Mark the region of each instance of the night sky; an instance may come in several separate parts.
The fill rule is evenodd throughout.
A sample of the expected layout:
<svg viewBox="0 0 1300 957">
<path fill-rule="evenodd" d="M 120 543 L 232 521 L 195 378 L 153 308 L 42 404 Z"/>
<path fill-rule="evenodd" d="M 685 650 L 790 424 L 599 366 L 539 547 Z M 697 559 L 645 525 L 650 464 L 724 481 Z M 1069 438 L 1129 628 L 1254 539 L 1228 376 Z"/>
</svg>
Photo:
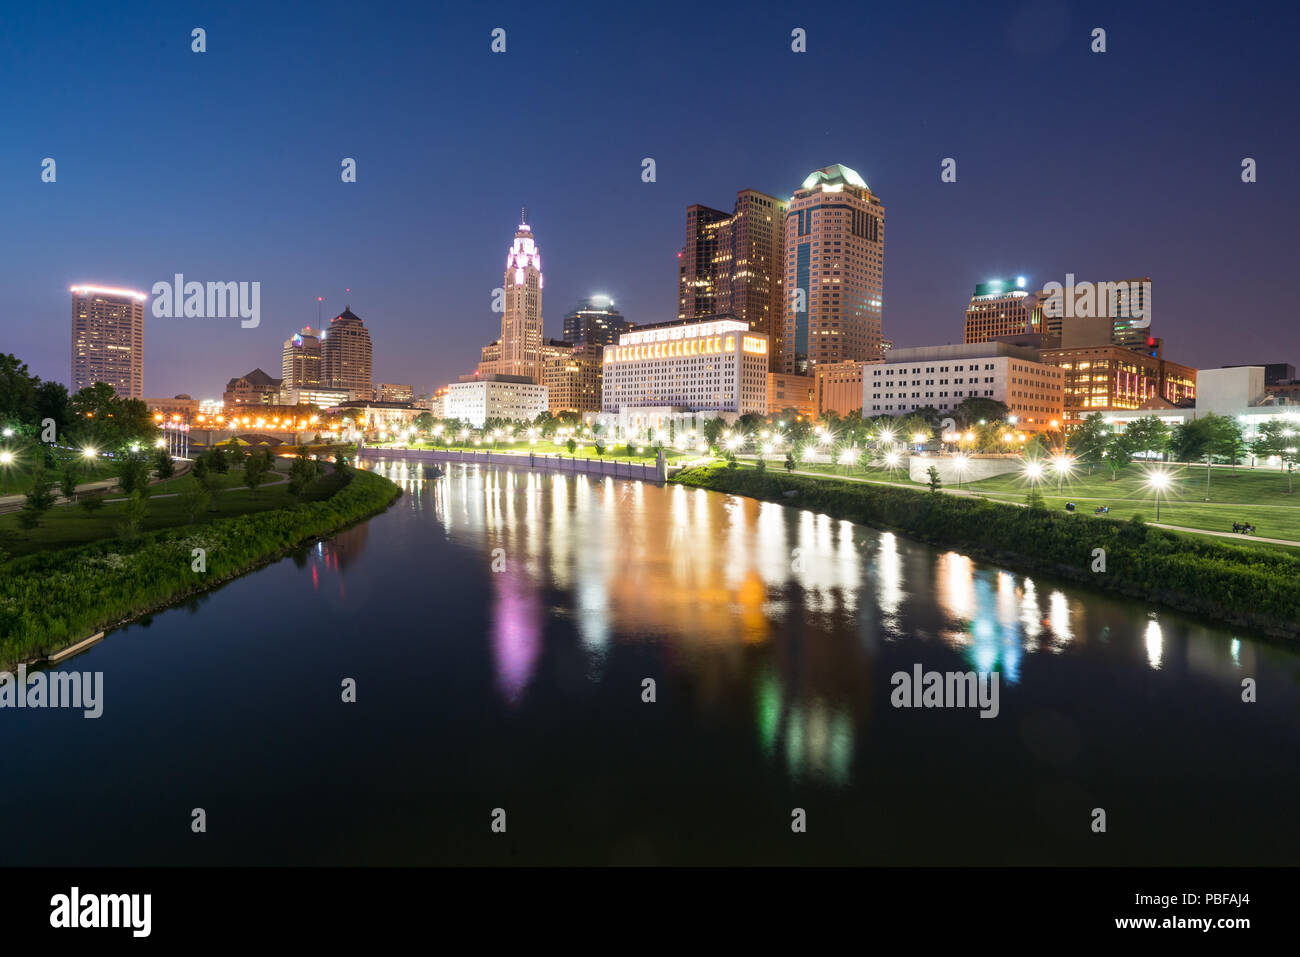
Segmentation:
<svg viewBox="0 0 1300 957">
<path fill-rule="evenodd" d="M 1024 274 L 1035 289 L 1048 280 L 1153 277 L 1153 333 L 1166 339 L 1165 356 L 1194 366 L 1300 360 L 1294 290 L 1300 214 L 1296 11 L 1279 4 L 1048 3 L 666 3 L 473 5 L 328 3 L 7 3 L 0 18 L 0 240 L 6 301 L 0 321 L 0 352 L 14 352 L 44 379 L 69 380 L 70 284 L 86 281 L 145 290 L 181 271 L 187 280 L 262 282 L 262 325 L 246 330 L 234 319 L 146 319 L 145 394 L 218 397 L 226 381 L 257 366 L 278 377 L 282 341 L 298 327 L 350 305 L 372 331 L 375 381 L 408 382 L 426 392 L 475 367 L 480 345 L 496 337 L 500 317 L 489 308 L 524 203 L 544 257 L 546 334 L 559 338 L 563 316 L 581 296 L 606 292 L 634 323 L 675 317 L 677 259 L 691 202 L 729 209 L 741 187 L 788 196 L 812 169 L 839 162 L 858 170 L 886 206 L 883 331 L 899 347 L 957 342 L 975 282 Z M 1242 157 L 1258 160 L 1258 183 L 1241 183 Z M 1090 53 L 1091 29 L 1106 28 L 1108 53 Z M 208 53 L 191 53 L 191 28 L 206 28 Z M 808 53 L 790 52 L 792 28 L 807 29 Z M 342 158 L 357 159 L 358 183 L 340 182 Z M 490 53 L 492 28 L 507 29 L 507 53 Z M 942 158 L 957 159 L 957 183 L 940 183 Z M 57 160 L 57 183 L 41 183 L 41 160 Z M 656 159 L 658 182 L 641 182 L 642 158 Z"/>
</svg>

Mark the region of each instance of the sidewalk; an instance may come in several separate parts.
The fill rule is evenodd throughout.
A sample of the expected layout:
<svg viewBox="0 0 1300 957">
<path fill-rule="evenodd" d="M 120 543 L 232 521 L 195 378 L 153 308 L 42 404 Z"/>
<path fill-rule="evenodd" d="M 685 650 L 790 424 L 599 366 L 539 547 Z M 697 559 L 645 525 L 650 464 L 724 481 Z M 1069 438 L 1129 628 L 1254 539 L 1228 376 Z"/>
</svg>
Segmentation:
<svg viewBox="0 0 1300 957">
<path fill-rule="evenodd" d="M 117 486 L 119 480 L 115 477 L 77 485 L 77 495 L 92 491 L 112 489 Z M 25 503 L 25 497 L 22 493 L 8 496 L 0 497 L 0 515 L 19 510 Z M 175 472 L 171 478 L 176 478 L 187 474 L 192 464 L 189 460 L 174 459 Z M 56 505 L 68 504 L 68 500 L 56 490 Z M 150 479 L 149 485 L 156 485 L 165 480 L 154 477 Z"/>
</svg>

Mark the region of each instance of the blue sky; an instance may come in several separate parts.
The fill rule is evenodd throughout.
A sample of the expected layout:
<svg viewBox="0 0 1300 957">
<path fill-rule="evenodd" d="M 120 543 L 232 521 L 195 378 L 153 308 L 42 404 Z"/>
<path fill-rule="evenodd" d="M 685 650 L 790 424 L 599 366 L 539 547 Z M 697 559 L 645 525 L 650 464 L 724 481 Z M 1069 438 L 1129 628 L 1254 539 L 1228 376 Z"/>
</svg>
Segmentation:
<svg viewBox="0 0 1300 957">
<path fill-rule="evenodd" d="M 521 205 L 526 204 L 544 256 L 546 333 L 559 337 L 562 316 L 582 296 L 607 292 L 633 322 L 664 321 L 675 314 L 677 256 L 689 203 L 728 208 L 741 187 L 787 196 L 810 170 L 839 161 L 858 170 L 885 203 L 884 332 L 900 346 L 960 341 L 964 306 L 976 281 L 1025 274 L 1033 283 L 1152 276 L 1155 333 L 1166 339 L 1166 356 L 1196 366 L 1300 359 L 1291 290 L 1300 218 L 1294 12 L 1283 5 L 1048 3 L 792 4 L 360 4 L 122 3 L 10 4 L 0 31 L 0 245 L 8 294 L 0 350 L 19 354 L 40 377 L 68 381 L 69 285 L 85 280 L 146 290 L 178 272 L 195 281 L 261 281 L 262 325 L 243 330 L 236 319 L 146 319 L 146 394 L 218 396 L 226 380 L 257 366 L 278 375 L 280 343 L 299 326 L 316 323 L 318 294 L 328 317 L 350 304 L 372 330 L 376 381 L 410 382 L 425 392 L 472 368 L 499 321 L 489 308 Z M 1242 184 L 1239 165 L 1244 156 L 1258 160 L 1258 183 Z M 940 183 L 940 159 L 957 158 L 958 182 Z M 791 53 L 790 30 L 807 29 L 808 53 Z M 358 183 L 340 182 L 342 158 L 357 159 Z M 1107 53 L 1088 50 L 1094 26 L 1107 29 Z M 207 53 L 190 52 L 190 30 L 207 29 Z M 492 28 L 507 29 L 507 53 L 490 52 Z M 41 183 L 41 159 L 56 158 L 58 182 Z M 656 159 L 657 183 L 640 181 L 642 158 Z"/>
</svg>

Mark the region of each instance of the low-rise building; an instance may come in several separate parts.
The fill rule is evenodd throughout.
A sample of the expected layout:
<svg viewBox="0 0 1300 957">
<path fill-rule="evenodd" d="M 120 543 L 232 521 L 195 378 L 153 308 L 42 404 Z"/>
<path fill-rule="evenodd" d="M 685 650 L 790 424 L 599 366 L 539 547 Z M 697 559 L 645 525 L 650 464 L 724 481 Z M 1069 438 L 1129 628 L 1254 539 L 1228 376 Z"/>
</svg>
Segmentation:
<svg viewBox="0 0 1300 957">
<path fill-rule="evenodd" d="M 880 364 L 881 360 L 850 360 L 839 362 L 818 364 L 815 377 L 815 405 L 817 417 L 832 412 L 842 417 L 854 412 L 862 412 L 864 392 L 864 370 L 867 366 Z"/>
<path fill-rule="evenodd" d="M 236 406 L 253 405 L 269 405 L 278 403 L 282 379 L 271 377 L 258 367 L 242 376 L 229 380 L 223 396 L 224 405 L 228 409 Z"/>
<path fill-rule="evenodd" d="M 539 415 L 548 411 L 548 390 L 544 384 L 534 383 L 528 377 L 493 374 L 447 385 L 443 418 L 460 420 L 475 428 L 482 428 L 488 419 L 500 419 L 531 422 Z"/>
<path fill-rule="evenodd" d="M 769 372 L 767 378 L 767 414 L 778 414 L 792 408 L 796 415 L 812 418 L 816 415 L 815 382 L 814 376 L 805 376 L 792 374 Z"/>
<path fill-rule="evenodd" d="M 863 368 L 863 418 L 885 415 L 901 416 L 929 407 L 941 413 L 951 413 L 967 398 L 984 398 L 1004 403 L 1023 431 L 1046 431 L 1059 429 L 1063 415 L 1063 371 L 1047 364 L 1035 348 L 997 341 L 891 350 L 883 362 Z"/>
</svg>

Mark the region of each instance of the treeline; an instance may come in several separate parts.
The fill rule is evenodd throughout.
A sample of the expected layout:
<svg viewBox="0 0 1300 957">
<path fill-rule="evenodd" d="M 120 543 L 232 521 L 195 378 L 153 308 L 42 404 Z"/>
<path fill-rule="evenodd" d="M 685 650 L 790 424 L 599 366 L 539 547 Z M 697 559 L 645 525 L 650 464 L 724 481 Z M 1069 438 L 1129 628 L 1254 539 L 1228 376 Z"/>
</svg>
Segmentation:
<svg viewBox="0 0 1300 957">
<path fill-rule="evenodd" d="M 324 478 L 335 492 L 327 498 L 280 509 L 145 534 L 128 542 L 107 540 L 80 547 L 43 552 L 11 560 L 0 577 L 0 663 L 7 664 L 51 653 L 95 632 L 206 589 L 255 567 L 314 537 L 327 534 L 383 510 L 397 497 L 400 488 L 380 475 L 348 469 Z M 205 571 L 195 572 L 196 549 L 201 549 Z"/>
<path fill-rule="evenodd" d="M 966 497 L 880 485 L 862 485 L 716 466 L 682 469 L 671 480 L 687 485 L 817 510 L 835 518 L 899 532 L 938 545 L 955 548 L 1014 567 L 1043 572 L 1281 636 L 1300 637 L 1300 555 L 1191 538 L 1148 526 L 1136 515 L 1128 521 L 1071 515 Z M 1105 549 L 1105 572 L 1093 572 L 1094 549 Z"/>
</svg>

